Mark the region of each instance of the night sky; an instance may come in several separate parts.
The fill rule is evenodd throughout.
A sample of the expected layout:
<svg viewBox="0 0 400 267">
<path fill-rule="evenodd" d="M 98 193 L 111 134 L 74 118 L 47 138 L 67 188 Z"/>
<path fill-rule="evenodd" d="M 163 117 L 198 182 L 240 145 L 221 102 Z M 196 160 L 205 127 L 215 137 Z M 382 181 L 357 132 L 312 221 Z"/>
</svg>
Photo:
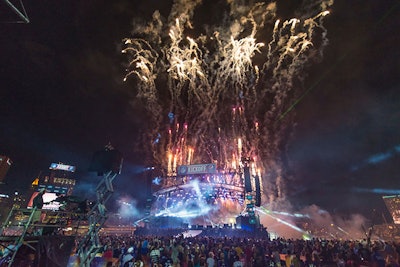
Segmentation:
<svg viewBox="0 0 400 267">
<path fill-rule="evenodd" d="M 125 58 L 120 54 L 122 39 L 130 35 L 133 18 L 141 17 L 148 20 L 157 8 L 167 15 L 170 7 L 169 1 L 91 1 L 27 1 L 23 2 L 31 23 L 8 23 L 19 19 L 3 2 L 0 6 L 1 59 L 0 66 L 1 87 L 0 92 L 0 154 L 9 156 L 14 162 L 5 179 L 6 184 L 1 186 L 2 191 L 26 190 L 33 179 L 53 161 L 77 166 L 77 193 L 90 196 L 88 189 L 96 186 L 99 177 L 87 171 L 93 154 L 109 142 L 125 155 L 122 173 L 115 182 L 117 196 L 128 195 L 135 199 L 143 199 L 145 185 L 141 174 L 146 165 L 138 149 L 140 130 L 146 122 L 143 107 L 135 98 L 132 82 L 123 83 Z M 288 196 L 293 206 L 299 209 L 314 204 L 332 213 L 343 214 L 360 213 L 371 219 L 375 208 L 379 214 L 386 212 L 381 196 L 400 194 L 400 95 L 399 91 L 400 55 L 400 0 L 373 0 L 337 1 L 325 21 L 330 43 L 324 52 L 323 61 L 312 66 L 305 83 L 303 96 L 291 112 L 296 112 L 297 122 L 293 139 L 289 142 L 288 155 L 291 177 Z M 278 6 L 278 13 L 285 14 L 292 6 Z"/>
</svg>

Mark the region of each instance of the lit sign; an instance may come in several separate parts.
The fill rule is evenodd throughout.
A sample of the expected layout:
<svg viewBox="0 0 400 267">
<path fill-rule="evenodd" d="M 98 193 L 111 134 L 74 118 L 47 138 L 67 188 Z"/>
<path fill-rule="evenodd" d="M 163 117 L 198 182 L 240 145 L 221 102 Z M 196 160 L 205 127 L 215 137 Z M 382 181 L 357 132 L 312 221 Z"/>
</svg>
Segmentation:
<svg viewBox="0 0 400 267">
<path fill-rule="evenodd" d="M 73 179 L 64 178 L 60 178 L 54 177 L 53 179 L 53 183 L 58 184 L 74 185 L 75 185 L 75 180 Z"/>
<path fill-rule="evenodd" d="M 53 193 L 62 194 L 66 194 L 68 192 L 68 188 L 64 187 L 57 186 L 51 185 L 43 186 L 45 185 L 40 185 L 38 189 L 40 190 L 41 188 L 45 188 L 46 192 Z"/>
<path fill-rule="evenodd" d="M 51 163 L 51 164 L 49 168 L 49 169 L 54 170 L 60 170 L 72 172 L 75 172 L 76 168 L 75 166 L 61 164 L 59 163 Z"/>
<path fill-rule="evenodd" d="M 216 173 L 216 165 L 214 164 L 198 164 L 194 165 L 182 165 L 178 167 L 178 175 L 182 175 L 201 174 L 212 173 Z"/>
</svg>

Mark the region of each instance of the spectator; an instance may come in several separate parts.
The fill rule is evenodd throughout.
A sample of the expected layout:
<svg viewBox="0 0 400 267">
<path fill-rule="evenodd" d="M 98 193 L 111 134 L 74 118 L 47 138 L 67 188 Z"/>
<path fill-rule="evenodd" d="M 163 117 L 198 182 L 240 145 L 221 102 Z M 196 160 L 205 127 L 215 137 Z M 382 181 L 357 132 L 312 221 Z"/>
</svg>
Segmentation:
<svg viewBox="0 0 400 267">
<path fill-rule="evenodd" d="M 161 254 L 159 249 L 159 245 L 157 241 L 155 244 L 155 245 L 150 252 L 150 258 L 151 266 L 157 266 L 159 262 Z"/>
<path fill-rule="evenodd" d="M 120 266 L 123 267 L 132 267 L 134 263 L 135 259 L 135 254 L 134 249 L 133 247 L 129 247 L 125 254 L 124 252 L 122 257 Z"/>
<path fill-rule="evenodd" d="M 102 256 L 107 263 L 113 261 L 113 251 L 111 246 L 109 245 L 107 245 L 105 250 L 104 251 Z"/>
<path fill-rule="evenodd" d="M 235 261 L 233 263 L 233 267 L 243 267 L 243 263 L 241 262 L 239 257 L 237 256 L 235 256 Z"/>
<path fill-rule="evenodd" d="M 206 260 L 207 267 L 214 267 L 215 265 L 214 253 L 213 252 L 209 252 L 208 257 Z"/>
</svg>

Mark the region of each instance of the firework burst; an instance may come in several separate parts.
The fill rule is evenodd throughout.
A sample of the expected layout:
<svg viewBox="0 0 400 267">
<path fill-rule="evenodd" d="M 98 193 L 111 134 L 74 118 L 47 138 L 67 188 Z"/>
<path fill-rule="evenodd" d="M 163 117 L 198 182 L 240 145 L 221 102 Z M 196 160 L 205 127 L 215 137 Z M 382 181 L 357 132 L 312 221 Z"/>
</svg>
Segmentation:
<svg viewBox="0 0 400 267">
<path fill-rule="evenodd" d="M 322 58 L 324 48 L 328 43 L 326 30 L 323 26 L 323 18 L 329 13 L 327 9 L 332 5 L 333 1 L 304 1 L 309 4 L 297 10 L 297 17 L 281 21 L 277 19 L 278 4 L 260 2 L 246 5 L 243 1 L 227 1 L 221 20 L 218 25 L 198 27 L 193 23 L 193 18 L 202 1 L 176 1 L 173 5 L 168 19 L 164 19 L 158 11 L 154 12 L 152 21 L 144 25 L 135 25 L 132 38 L 125 38 L 122 52 L 127 55 L 128 61 L 126 79 L 135 77 L 137 82 L 137 96 L 144 100 L 151 118 L 147 141 L 151 148 L 154 161 L 165 170 L 166 175 L 175 175 L 177 166 L 184 164 L 216 163 L 218 170 L 223 171 L 239 168 L 242 164 L 242 157 L 251 158 L 251 174 L 262 177 L 263 203 L 270 204 L 285 198 L 285 158 L 286 147 L 293 131 L 294 113 L 288 113 L 283 119 L 279 119 L 300 94 L 306 68 L 309 64 Z"/>
</svg>

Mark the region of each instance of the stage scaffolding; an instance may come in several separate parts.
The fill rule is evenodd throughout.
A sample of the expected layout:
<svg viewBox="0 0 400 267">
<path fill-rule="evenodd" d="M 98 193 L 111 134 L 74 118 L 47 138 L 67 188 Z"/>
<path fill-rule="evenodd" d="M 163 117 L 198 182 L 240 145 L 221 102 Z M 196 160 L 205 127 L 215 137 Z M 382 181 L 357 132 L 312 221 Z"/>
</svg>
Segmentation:
<svg viewBox="0 0 400 267">
<path fill-rule="evenodd" d="M 80 266 L 84 267 L 89 266 L 94 257 L 101 247 L 99 240 L 99 232 L 107 219 L 107 212 L 106 203 L 112 195 L 114 191 L 112 183 L 117 174 L 112 172 L 107 172 L 103 177 L 96 188 L 97 201 L 87 213 L 78 213 L 63 211 L 56 211 L 32 208 L 28 209 L 11 209 L 7 218 L 3 224 L 0 231 L 0 243 L 8 252 L 8 266 L 12 267 L 20 246 L 25 245 L 36 251 L 37 244 L 42 236 L 50 235 L 71 236 L 77 237 L 79 243 L 76 250 L 80 260 Z M 34 214 L 40 212 L 41 221 L 34 221 Z"/>
<path fill-rule="evenodd" d="M 7 262 L 9 267 L 13 266 L 14 261 L 17 254 L 22 245 L 28 246 L 31 250 L 36 251 L 37 243 L 46 239 L 44 235 L 64 236 L 69 235 L 77 238 L 78 246 L 77 244 L 76 253 L 79 257 L 79 266 L 84 267 L 89 267 L 96 254 L 100 249 L 99 233 L 107 219 L 107 212 L 106 204 L 114 192 L 113 181 L 118 174 L 120 174 L 123 160 L 121 153 L 108 144 L 104 150 L 96 152 L 93 158 L 89 171 L 94 171 L 103 176 L 96 188 L 96 201 L 89 211 L 84 211 L 79 213 L 63 211 L 58 211 L 39 209 L 34 208 L 30 209 L 12 209 L 0 230 L 0 244 L 9 252 L 6 260 L 3 256 L 2 260 Z M 37 242 L 33 245 L 29 243 L 28 239 L 32 242 Z M 40 220 L 38 215 L 38 211 L 40 214 Z M 52 248 L 53 252 L 57 248 Z"/>
<path fill-rule="evenodd" d="M 75 236 L 83 233 L 87 231 L 88 227 L 87 223 L 85 223 L 86 219 L 84 214 L 66 211 L 59 211 L 31 208 L 27 208 L 23 209 L 19 208 L 12 208 L 9 213 L 0 230 L 0 244 L 4 249 L 6 256 L 3 255 L 3 260 L 7 262 L 9 267 L 13 266 L 15 260 L 18 252 L 22 245 L 29 247 L 32 251 L 36 252 L 40 238 L 44 236 L 56 235 L 61 236 Z M 35 213 L 40 213 L 41 220 L 35 221 Z"/>
<path fill-rule="evenodd" d="M 89 267 L 91 262 L 101 247 L 99 239 L 99 232 L 102 227 L 107 219 L 107 210 L 105 205 L 106 203 L 112 195 L 114 191 L 112 183 L 117 174 L 110 171 L 103 176 L 103 178 L 96 188 L 97 201 L 88 214 L 89 225 L 89 229 L 85 236 L 80 242 L 78 248 L 78 253 L 80 260 L 80 267 L 88 266 Z"/>
</svg>

